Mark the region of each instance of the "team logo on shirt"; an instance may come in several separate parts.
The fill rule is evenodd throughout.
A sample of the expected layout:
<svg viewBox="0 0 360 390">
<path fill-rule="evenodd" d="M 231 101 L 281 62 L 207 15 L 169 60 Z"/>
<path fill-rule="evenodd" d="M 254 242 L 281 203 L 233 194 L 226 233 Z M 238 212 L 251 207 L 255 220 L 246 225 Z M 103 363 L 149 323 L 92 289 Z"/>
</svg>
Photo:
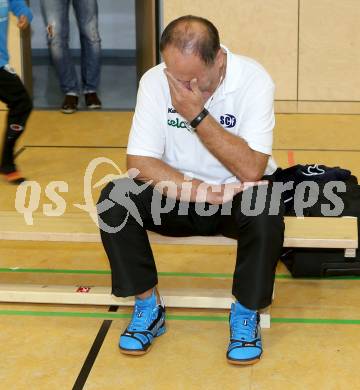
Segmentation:
<svg viewBox="0 0 360 390">
<path fill-rule="evenodd" d="M 174 119 L 168 119 L 167 122 L 168 125 L 173 127 L 187 129 L 187 122 L 183 120 L 181 120 L 178 116 Z M 168 114 L 177 114 L 177 112 L 174 108 L 170 107 L 168 107 Z"/>
<path fill-rule="evenodd" d="M 167 125 L 178 128 L 182 128 L 187 129 L 186 122 L 184 121 L 182 121 L 178 118 L 175 119 L 177 120 L 172 119 L 168 119 L 167 123 L 169 124 Z"/>
<path fill-rule="evenodd" d="M 227 114 L 220 116 L 220 123 L 222 126 L 223 124 L 225 128 L 233 128 L 236 124 L 236 120 L 235 116 L 234 116 L 230 114 Z"/>
</svg>

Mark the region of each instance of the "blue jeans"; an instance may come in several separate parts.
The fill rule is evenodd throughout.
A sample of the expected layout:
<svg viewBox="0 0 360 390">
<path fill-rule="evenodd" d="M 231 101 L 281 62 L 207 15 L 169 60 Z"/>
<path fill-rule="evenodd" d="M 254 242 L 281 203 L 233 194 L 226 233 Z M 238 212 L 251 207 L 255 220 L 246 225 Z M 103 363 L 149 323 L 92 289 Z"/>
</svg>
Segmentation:
<svg viewBox="0 0 360 390">
<path fill-rule="evenodd" d="M 98 30 L 98 9 L 97 0 L 41 0 L 41 6 L 47 28 L 49 45 L 53 62 L 59 78 L 61 90 L 66 94 L 78 95 L 80 92 L 80 88 L 76 73 L 74 64 L 69 49 L 69 13 L 70 1 L 72 1 L 80 34 L 81 52 L 81 65 L 82 89 L 84 93 L 95 92 L 99 83 L 100 71 L 100 59 L 101 41 Z"/>
</svg>

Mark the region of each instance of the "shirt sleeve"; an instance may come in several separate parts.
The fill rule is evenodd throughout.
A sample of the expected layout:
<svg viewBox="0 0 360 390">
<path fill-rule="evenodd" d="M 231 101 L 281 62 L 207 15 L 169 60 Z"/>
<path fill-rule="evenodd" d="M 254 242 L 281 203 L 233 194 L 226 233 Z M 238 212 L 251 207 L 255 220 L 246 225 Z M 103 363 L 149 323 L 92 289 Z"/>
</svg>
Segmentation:
<svg viewBox="0 0 360 390">
<path fill-rule="evenodd" d="M 248 99 L 245 108 L 239 135 L 246 141 L 251 149 L 268 155 L 272 155 L 273 133 L 273 129 L 275 125 L 274 104 L 274 84 L 267 84 L 267 86 Z"/>
<path fill-rule="evenodd" d="M 162 101 L 160 88 L 156 85 L 151 85 L 151 82 L 145 79 L 140 82 L 137 97 L 137 101 L 128 143 L 127 154 L 132 155 L 136 155 L 156 158 L 161 159 L 163 155 L 165 147 L 165 132 L 164 121 L 166 121 L 166 116 L 163 112 L 163 109 L 159 103 Z"/>
<path fill-rule="evenodd" d="M 27 17 L 30 23 L 32 21 L 33 17 L 32 13 L 30 9 L 26 4 L 24 0 L 10 0 L 9 2 L 9 6 L 12 13 L 17 17 L 23 15 Z"/>
</svg>

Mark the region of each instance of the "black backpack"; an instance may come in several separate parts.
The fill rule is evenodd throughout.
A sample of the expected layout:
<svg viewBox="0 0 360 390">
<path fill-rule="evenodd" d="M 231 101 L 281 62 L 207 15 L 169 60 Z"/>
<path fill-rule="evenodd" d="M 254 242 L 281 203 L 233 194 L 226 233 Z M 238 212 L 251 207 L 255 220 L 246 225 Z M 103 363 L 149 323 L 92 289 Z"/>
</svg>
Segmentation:
<svg viewBox="0 0 360 390">
<path fill-rule="evenodd" d="M 280 259 L 286 266 L 293 277 L 316 277 L 339 276 L 360 276 L 360 249 L 358 249 L 354 258 L 345 258 L 344 253 L 344 249 L 318 249 L 296 248 L 283 248 L 283 252 Z M 342 200 L 344 204 L 344 209 L 341 216 L 350 216 L 358 218 L 358 231 L 360 234 L 359 218 L 360 220 L 360 185 L 358 185 L 357 178 L 351 174 L 343 176 L 346 180 L 342 180 L 346 186 L 346 192 L 338 192 L 336 193 Z M 318 183 L 320 187 L 320 196 L 318 201 L 315 205 L 304 210 L 304 216 L 309 216 L 316 217 L 323 216 L 321 212 L 321 204 L 330 202 L 327 199 L 321 196 L 323 187 L 328 180 L 319 179 Z M 296 214 L 289 201 L 286 208 L 286 215 L 292 216 Z M 276 180 L 285 182 L 281 176 L 281 172 L 277 170 L 278 174 Z M 286 180 L 289 180 L 289 176 L 286 176 Z"/>
</svg>

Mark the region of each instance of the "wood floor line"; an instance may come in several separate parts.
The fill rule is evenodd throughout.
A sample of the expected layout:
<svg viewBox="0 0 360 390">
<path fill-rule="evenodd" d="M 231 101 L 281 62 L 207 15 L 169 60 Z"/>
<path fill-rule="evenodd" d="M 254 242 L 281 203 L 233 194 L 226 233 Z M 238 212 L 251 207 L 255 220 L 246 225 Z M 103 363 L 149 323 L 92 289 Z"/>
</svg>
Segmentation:
<svg viewBox="0 0 360 390">
<path fill-rule="evenodd" d="M 71 311 L 67 312 L 63 311 L 50 311 L 16 310 L 0 310 L 0 316 L 22 316 L 45 317 L 63 317 L 86 318 L 117 319 L 127 319 L 132 317 L 132 313 L 121 313 L 105 312 L 101 313 L 97 312 L 75 312 Z M 360 319 L 323 318 L 317 318 L 315 317 L 311 318 L 289 317 L 272 317 L 271 319 L 272 323 L 312 324 L 355 325 L 360 325 Z M 222 322 L 228 322 L 228 315 L 185 315 L 167 314 L 167 320 L 184 321 Z"/>
<path fill-rule="evenodd" d="M 90 145 L 89 146 L 85 145 L 24 145 L 16 154 L 16 156 L 21 153 L 23 148 L 64 148 L 64 149 L 68 148 L 77 149 L 77 148 L 82 149 L 127 149 L 127 146 L 120 146 L 122 145 L 114 146 L 108 146 L 102 145 L 98 146 Z M 315 152 L 360 152 L 360 149 L 346 149 L 324 148 L 291 148 L 292 151 Z M 290 148 L 273 148 L 272 151 L 288 151 Z"/>
<path fill-rule="evenodd" d="M 62 274 L 105 275 L 111 275 L 111 270 L 76 269 L 62 269 L 40 268 L 30 268 L 8 267 L 4 267 L 0 269 L 0 273 L 35 273 L 42 274 L 46 273 L 55 274 Z M 165 277 L 188 277 L 211 278 L 233 278 L 233 273 L 211 273 L 189 272 L 178 272 L 168 271 L 170 272 L 160 271 L 157 275 Z M 289 274 L 276 274 L 275 278 L 280 280 L 283 279 L 306 280 L 360 280 L 360 276 L 340 276 L 318 277 L 312 277 L 294 278 Z"/>
<path fill-rule="evenodd" d="M 78 149 L 76 148 L 83 149 L 125 149 L 128 147 L 126 146 L 120 146 L 122 145 L 116 146 L 107 146 L 101 145 L 97 146 L 91 145 L 24 145 L 23 148 L 67 148 Z"/>
<path fill-rule="evenodd" d="M 125 113 L 134 112 L 134 108 L 132 107 L 118 108 L 106 108 L 102 107 L 101 110 L 102 112 L 113 113 Z M 38 106 L 36 107 L 35 107 L 34 111 L 43 112 L 41 111 L 48 112 L 53 112 L 58 113 L 60 108 L 56 107 Z M 77 110 L 78 113 L 89 113 L 89 109 L 86 107 L 78 107 Z M 2 111 L 6 112 L 7 111 L 5 108 L 4 110 L 0 110 L 0 112 Z M 97 114 L 101 112 L 96 112 L 93 114 Z M 348 115 L 346 114 L 340 114 L 343 115 Z"/>
<path fill-rule="evenodd" d="M 25 151 L 26 147 L 24 146 L 21 147 L 21 148 L 14 153 L 14 157 L 16 158 L 17 157 L 22 153 Z"/>
<path fill-rule="evenodd" d="M 338 149 L 330 148 L 326 149 L 310 148 L 291 148 L 292 151 L 315 152 L 313 151 L 318 152 L 360 152 L 360 149 Z M 288 148 L 274 148 L 271 150 L 276 151 L 287 151 L 290 149 Z"/>
</svg>

